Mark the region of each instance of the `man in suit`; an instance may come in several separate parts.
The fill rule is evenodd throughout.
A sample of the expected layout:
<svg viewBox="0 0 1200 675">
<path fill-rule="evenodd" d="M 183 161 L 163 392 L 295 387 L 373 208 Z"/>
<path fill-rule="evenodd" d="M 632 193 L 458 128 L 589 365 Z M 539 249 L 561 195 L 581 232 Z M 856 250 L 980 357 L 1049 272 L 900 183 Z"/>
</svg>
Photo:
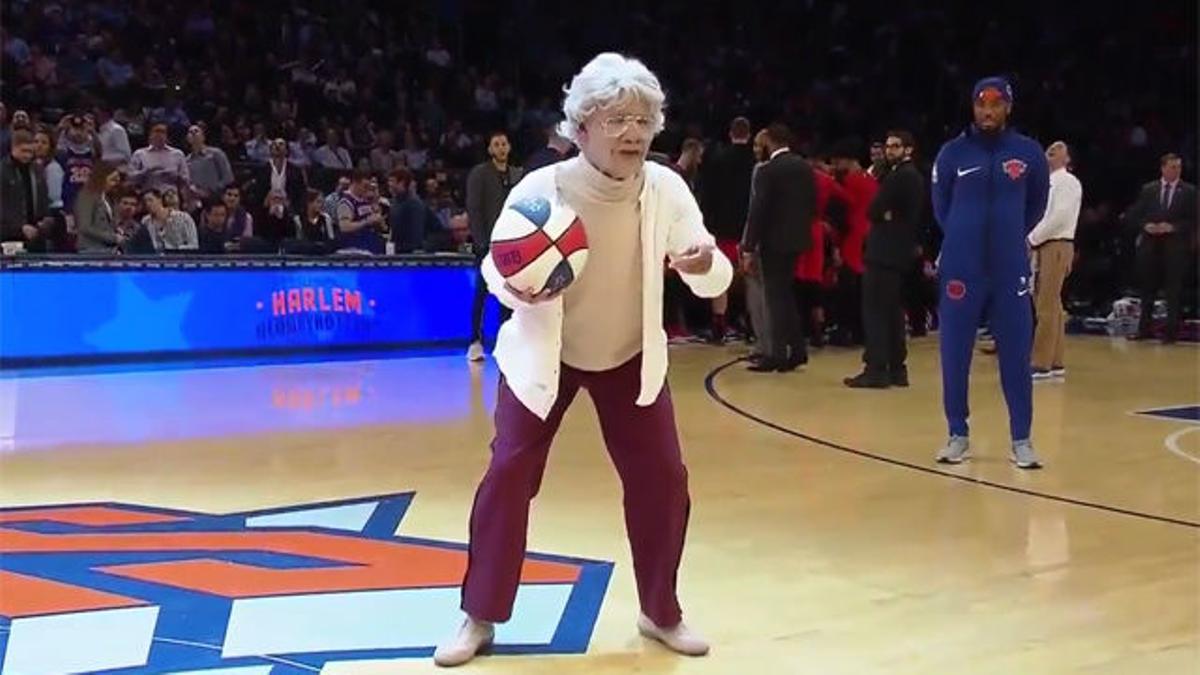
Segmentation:
<svg viewBox="0 0 1200 675">
<path fill-rule="evenodd" d="M 769 160 L 756 172 L 742 249 L 745 266 L 753 268 L 753 255 L 757 253 L 761 266 L 769 325 L 772 332 L 771 352 L 748 368 L 756 372 L 788 372 L 807 362 L 807 352 L 793 287 L 794 274 L 799 256 L 812 246 L 810 226 L 816 211 L 816 183 L 811 165 L 789 149 L 790 130 L 778 122 L 768 127 L 764 139 Z"/>
<path fill-rule="evenodd" d="M 31 252 L 45 252 L 47 239 L 54 224 L 53 218 L 49 216 L 50 202 L 44 173 L 34 161 L 35 145 L 33 132 L 27 129 L 16 129 L 11 133 L 10 156 L 0 162 L 0 242 L 23 242 L 25 250 Z"/>
<path fill-rule="evenodd" d="M 911 160 L 915 142 L 910 132 L 898 130 L 889 132 L 885 143 L 886 173 L 879 190 L 869 207 L 868 214 L 871 223 L 866 245 L 862 300 L 866 348 L 863 373 L 843 380 L 851 388 L 886 388 L 890 386 L 908 386 L 906 336 L 902 294 L 905 277 L 916 262 L 917 228 L 924 197 L 924 181 Z"/>
<path fill-rule="evenodd" d="M 740 270 L 745 283 L 747 312 L 754 337 L 754 346 L 749 356 L 750 362 L 757 362 L 772 355 L 771 333 L 767 318 L 766 302 L 761 273 L 761 262 L 757 252 L 743 253 L 739 256 L 741 261 Z M 766 149 L 766 128 L 758 131 L 753 140 L 754 165 L 747 183 L 748 203 L 754 198 L 752 189 L 760 169 L 768 160 L 768 153 Z M 736 248 L 740 249 L 742 245 L 740 239 Z"/>
<path fill-rule="evenodd" d="M 1180 305 L 1182 288 L 1196 225 L 1197 194 L 1195 186 L 1181 180 L 1182 158 L 1172 153 L 1162 156 L 1160 163 L 1161 179 L 1144 184 L 1137 201 L 1126 216 L 1126 220 L 1137 232 L 1137 259 L 1140 280 L 1141 314 L 1137 333 L 1132 339 L 1144 340 L 1150 337 L 1154 302 L 1159 289 L 1163 289 L 1168 308 L 1167 322 L 1163 338 L 1165 344 L 1173 343 L 1177 338 L 1180 325 Z"/>
<path fill-rule="evenodd" d="M 283 191 L 287 196 L 286 203 L 291 214 L 304 214 L 308 183 L 307 174 L 303 168 L 289 161 L 288 157 L 289 149 L 286 141 L 280 137 L 269 142 L 269 159 L 267 164 L 256 169 L 254 176 L 254 191 L 257 197 L 252 203 L 256 206 L 265 205 L 268 195 L 274 191 Z"/>
</svg>

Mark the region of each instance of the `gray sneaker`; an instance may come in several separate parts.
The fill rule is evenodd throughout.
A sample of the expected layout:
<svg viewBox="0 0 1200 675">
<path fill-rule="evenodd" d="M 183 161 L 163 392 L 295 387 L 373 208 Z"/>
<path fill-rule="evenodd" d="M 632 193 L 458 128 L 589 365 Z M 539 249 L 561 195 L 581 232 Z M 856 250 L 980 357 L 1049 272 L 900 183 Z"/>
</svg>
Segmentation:
<svg viewBox="0 0 1200 675">
<path fill-rule="evenodd" d="M 945 447 L 939 450 L 936 457 L 937 463 L 950 464 L 958 464 L 969 458 L 969 441 L 967 437 L 963 436 L 951 436 L 948 441 Z"/>
<path fill-rule="evenodd" d="M 1030 441 L 1028 440 L 1014 441 L 1012 448 L 1012 461 L 1018 468 L 1027 469 L 1035 469 L 1042 468 L 1042 464 L 1038 458 Z"/>
</svg>

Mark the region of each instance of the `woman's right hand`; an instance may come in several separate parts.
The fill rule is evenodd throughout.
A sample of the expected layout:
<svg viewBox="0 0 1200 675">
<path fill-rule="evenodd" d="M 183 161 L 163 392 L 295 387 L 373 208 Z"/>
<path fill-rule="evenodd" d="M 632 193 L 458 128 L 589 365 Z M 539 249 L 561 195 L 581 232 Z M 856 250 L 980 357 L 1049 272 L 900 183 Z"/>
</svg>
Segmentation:
<svg viewBox="0 0 1200 675">
<path fill-rule="evenodd" d="M 546 290 L 536 294 L 531 293 L 527 290 L 520 290 L 512 286 L 506 282 L 505 287 L 510 293 L 526 304 L 534 305 L 550 301 L 556 298 L 561 294 L 561 290 L 557 292 L 553 292 Z"/>
</svg>

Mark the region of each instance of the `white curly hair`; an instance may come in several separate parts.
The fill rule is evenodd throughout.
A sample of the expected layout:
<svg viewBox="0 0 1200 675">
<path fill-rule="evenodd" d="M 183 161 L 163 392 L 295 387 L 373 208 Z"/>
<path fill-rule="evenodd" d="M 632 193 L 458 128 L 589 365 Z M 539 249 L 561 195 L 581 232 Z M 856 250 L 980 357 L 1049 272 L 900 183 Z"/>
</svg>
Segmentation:
<svg viewBox="0 0 1200 675">
<path fill-rule="evenodd" d="M 664 127 L 665 94 L 657 77 L 640 60 L 615 53 L 609 52 L 597 55 L 575 75 L 569 86 L 564 87 L 563 113 L 565 118 L 558 126 L 559 134 L 578 145 L 580 128 L 588 117 L 596 110 L 621 105 L 632 99 L 639 99 L 649 104 L 654 121 L 653 133 L 657 135 Z"/>
</svg>

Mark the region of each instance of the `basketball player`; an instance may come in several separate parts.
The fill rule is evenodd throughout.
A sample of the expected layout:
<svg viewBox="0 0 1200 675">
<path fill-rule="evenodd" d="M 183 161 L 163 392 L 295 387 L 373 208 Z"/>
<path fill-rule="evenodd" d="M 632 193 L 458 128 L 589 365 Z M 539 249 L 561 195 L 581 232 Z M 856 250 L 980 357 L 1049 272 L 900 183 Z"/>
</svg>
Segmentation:
<svg viewBox="0 0 1200 675">
<path fill-rule="evenodd" d="M 604 440 L 623 484 L 625 517 L 641 609 L 637 630 L 680 654 L 706 655 L 709 645 L 684 624 L 676 593 L 676 575 L 683 549 L 690 504 L 669 389 L 666 384 L 667 344 L 662 329 L 663 263 L 666 259 L 697 295 L 710 299 L 724 293 L 732 277 L 731 263 L 715 251 L 715 239 L 705 230 L 699 208 L 683 179 L 671 168 L 646 161 L 651 140 L 663 127 L 664 95 L 657 77 L 638 61 L 610 52 L 596 57 L 575 76 L 566 92 L 561 132 L 581 149 L 581 155 L 535 171 L 514 187 L 506 203 L 532 197 L 565 202 L 583 221 L 589 241 L 588 267 L 572 285 L 558 295 L 531 295 L 527 289 L 511 287 L 501 278 L 489 254 L 482 263 L 489 290 L 515 313 L 500 329 L 495 355 L 501 374 L 490 466 L 477 491 L 470 523 L 470 552 L 461 605 L 468 616 L 457 635 L 435 652 L 435 663 L 445 666 L 464 664 L 493 641 L 495 623 L 510 619 L 523 562 L 530 500 L 537 494 L 551 443 L 564 414 L 581 388 L 586 388 L 596 408 Z"/>
<path fill-rule="evenodd" d="M 701 202 L 704 206 L 707 225 L 716 237 L 719 250 L 736 266 L 740 259 L 738 244 L 743 231 L 749 206 L 751 179 L 756 160 L 751 143 L 751 124 L 747 118 L 738 116 L 732 120 L 728 131 L 729 144 L 704 162 L 704 178 L 701 182 Z M 713 343 L 724 342 L 729 330 L 728 314 L 736 314 L 737 309 L 730 313 L 730 296 L 738 294 L 736 290 L 712 300 Z M 738 284 L 735 275 L 734 288 Z"/>
<path fill-rule="evenodd" d="M 973 88 L 974 125 L 941 148 L 932 171 L 932 200 L 935 216 L 945 235 L 940 257 L 940 352 L 943 377 L 943 401 L 949 428 L 949 443 L 936 454 L 938 463 L 959 463 L 968 457 L 968 396 L 970 364 L 979 321 L 986 308 L 988 324 L 998 345 L 1001 381 L 1009 412 L 1013 462 L 1021 469 L 1033 469 L 1042 466 L 1030 441 L 1032 414 L 1031 352 L 1033 335 L 1028 234 L 1045 213 L 1049 189 L 1049 165 L 1038 143 L 1007 126 L 1013 99 L 1012 87 L 1001 77 L 981 79 Z"/>
</svg>

